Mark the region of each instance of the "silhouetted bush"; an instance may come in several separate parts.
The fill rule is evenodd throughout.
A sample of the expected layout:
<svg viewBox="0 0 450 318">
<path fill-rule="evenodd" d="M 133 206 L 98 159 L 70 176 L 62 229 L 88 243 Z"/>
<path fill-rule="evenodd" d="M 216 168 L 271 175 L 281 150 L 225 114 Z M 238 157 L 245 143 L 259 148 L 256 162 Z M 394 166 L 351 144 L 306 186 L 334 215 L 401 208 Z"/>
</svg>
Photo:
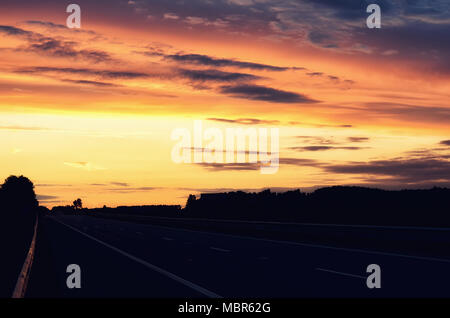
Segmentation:
<svg viewBox="0 0 450 318">
<path fill-rule="evenodd" d="M 67 205 L 65 206 L 55 206 L 51 209 L 51 213 L 54 214 L 75 214 L 76 211 L 74 206 L 72 205 Z"/>
<path fill-rule="evenodd" d="M 9 176 L 0 188 L 0 199 L 1 215 L 0 228 L 1 236 L 0 241 L 2 253 L 0 276 L 1 285 L 0 290 L 1 296 L 11 297 L 12 290 L 17 279 L 31 242 L 34 231 L 34 226 L 38 209 L 38 202 L 35 195 L 33 183 L 27 178 L 23 176 Z"/>
<path fill-rule="evenodd" d="M 89 209 L 85 208 L 81 209 L 76 209 L 72 206 L 66 205 L 68 206 L 56 206 L 52 208 L 51 213 L 54 214 L 79 215 L 104 214 L 113 215 L 117 215 L 144 216 L 176 217 L 180 216 L 182 210 L 180 205 L 156 205 L 134 206 L 119 206 L 115 208 L 111 208 L 104 206 L 101 208 L 97 208 Z"/>
<path fill-rule="evenodd" d="M 120 206 L 116 208 L 110 208 L 106 207 L 94 209 L 89 209 L 89 213 L 97 213 L 121 215 L 149 216 L 170 217 L 177 217 L 181 215 L 181 205 L 147 205 L 145 206 Z"/>
<path fill-rule="evenodd" d="M 3 230 L 8 232 L 10 235 L 17 234 L 18 232 L 31 233 L 30 229 L 34 226 L 38 204 L 34 190 L 34 185 L 29 179 L 23 176 L 9 176 L 0 189 L 0 202 L 3 212 L 1 217 L 4 228 Z"/>
</svg>

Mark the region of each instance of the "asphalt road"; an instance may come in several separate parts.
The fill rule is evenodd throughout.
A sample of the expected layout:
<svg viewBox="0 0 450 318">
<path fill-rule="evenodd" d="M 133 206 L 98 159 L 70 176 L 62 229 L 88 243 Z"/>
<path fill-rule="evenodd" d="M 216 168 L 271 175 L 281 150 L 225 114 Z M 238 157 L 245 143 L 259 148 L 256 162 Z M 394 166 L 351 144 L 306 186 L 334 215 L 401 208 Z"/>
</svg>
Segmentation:
<svg viewBox="0 0 450 318">
<path fill-rule="evenodd" d="M 43 218 L 38 247 L 39 253 L 36 258 L 30 282 L 29 297 L 55 296 L 60 297 L 281 297 L 450 297 L 450 259 L 416 256 L 359 249 L 258 239 L 254 238 L 124 222 L 84 216 L 55 216 Z M 369 289 L 366 284 L 366 269 L 369 264 L 378 264 L 381 268 L 381 289 Z M 81 269 L 81 289 L 69 289 L 66 285 L 68 264 L 78 264 Z"/>
</svg>

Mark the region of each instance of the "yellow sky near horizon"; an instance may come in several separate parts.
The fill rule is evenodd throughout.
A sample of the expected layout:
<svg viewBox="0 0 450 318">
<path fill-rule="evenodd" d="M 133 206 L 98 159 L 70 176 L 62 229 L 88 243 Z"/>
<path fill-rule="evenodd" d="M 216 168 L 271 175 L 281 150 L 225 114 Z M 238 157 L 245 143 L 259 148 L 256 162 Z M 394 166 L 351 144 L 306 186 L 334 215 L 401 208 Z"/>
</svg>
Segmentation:
<svg viewBox="0 0 450 318">
<path fill-rule="evenodd" d="M 449 177 L 426 173 L 434 163 L 442 164 L 446 173 L 450 149 L 442 142 L 449 139 L 449 78 L 436 72 L 423 72 L 421 67 L 411 68 L 412 62 L 399 63 L 395 55 L 349 53 L 315 47 L 311 45 L 236 34 L 221 30 L 175 32 L 169 22 L 159 28 L 148 19 L 149 28 L 142 29 L 132 25 L 115 24 L 103 19 L 87 21 L 79 31 L 56 26 L 66 14 L 41 16 L 28 10 L 24 16 L 13 10 L 10 15 L 2 14 L 4 29 L 0 28 L 0 177 L 23 174 L 34 182 L 41 204 L 48 206 L 71 204 L 79 196 L 87 207 L 151 204 L 184 204 L 189 194 L 213 191 L 304 188 L 342 184 L 353 184 L 386 187 L 422 187 L 449 183 Z M 280 129 L 280 168 L 276 174 L 262 175 L 259 170 L 191 164 L 175 164 L 170 156 L 175 143 L 170 137 L 174 129 L 185 128 L 192 132 L 194 120 L 202 120 L 204 127 L 217 128 L 224 133 L 228 127 L 256 128 L 275 127 Z M 53 26 L 28 21 L 52 21 Z M 253 124 L 243 123 L 242 119 L 253 120 Z"/>
</svg>

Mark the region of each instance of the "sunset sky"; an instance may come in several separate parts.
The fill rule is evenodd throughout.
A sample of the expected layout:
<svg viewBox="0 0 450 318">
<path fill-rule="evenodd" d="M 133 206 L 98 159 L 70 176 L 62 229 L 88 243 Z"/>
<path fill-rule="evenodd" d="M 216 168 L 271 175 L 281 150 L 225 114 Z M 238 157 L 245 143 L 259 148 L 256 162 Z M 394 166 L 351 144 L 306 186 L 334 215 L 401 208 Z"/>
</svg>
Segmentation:
<svg viewBox="0 0 450 318">
<path fill-rule="evenodd" d="M 24 1 L 1 0 L 0 6 L 0 178 L 23 174 L 34 182 L 40 203 L 49 206 L 69 204 L 79 196 L 87 207 L 150 204 L 184 204 L 189 193 L 241 190 L 254 191 L 270 187 L 275 191 L 299 188 L 307 191 L 319 186 L 338 185 L 361 185 L 385 188 L 421 188 L 450 185 L 450 3 L 444 0 L 361 1 L 357 0 L 212 0 Z M 204 126 L 224 130 L 229 127 L 280 128 L 280 166 L 277 173 L 264 175 L 254 164 L 175 164 L 170 154 L 176 142 L 170 139 L 175 128 L 193 129 L 194 120 L 202 120 Z M 81 29 L 66 28 L 66 6 L 76 2 L 81 8 Z M 366 8 L 372 2 L 381 6 L 381 29 L 368 29 Z"/>
</svg>

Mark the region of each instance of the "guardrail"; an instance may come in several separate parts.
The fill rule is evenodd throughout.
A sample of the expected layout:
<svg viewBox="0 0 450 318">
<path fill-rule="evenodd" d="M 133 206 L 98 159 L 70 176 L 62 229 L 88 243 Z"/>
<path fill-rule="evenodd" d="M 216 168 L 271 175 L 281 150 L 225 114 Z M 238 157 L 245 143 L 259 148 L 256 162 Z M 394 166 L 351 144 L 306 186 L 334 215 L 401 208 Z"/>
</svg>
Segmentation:
<svg viewBox="0 0 450 318">
<path fill-rule="evenodd" d="M 26 291 L 33 261 L 34 257 L 36 241 L 37 232 L 38 224 L 38 218 L 37 216 L 34 228 L 34 232 L 31 244 L 27 254 L 27 256 L 23 265 L 14 289 L 12 296 L 12 298 L 24 298 Z"/>
</svg>

